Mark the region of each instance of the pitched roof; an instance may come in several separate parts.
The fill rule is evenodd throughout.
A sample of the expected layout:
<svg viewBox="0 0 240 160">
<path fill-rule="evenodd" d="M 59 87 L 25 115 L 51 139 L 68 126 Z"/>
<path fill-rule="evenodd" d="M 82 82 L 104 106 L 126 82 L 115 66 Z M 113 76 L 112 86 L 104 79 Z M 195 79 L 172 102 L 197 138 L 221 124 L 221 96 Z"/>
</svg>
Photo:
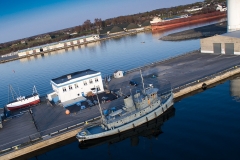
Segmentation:
<svg viewBox="0 0 240 160">
<path fill-rule="evenodd" d="M 141 27 L 150 26 L 150 20 L 147 20 L 143 22 L 141 26 L 143 26 Z"/>
<path fill-rule="evenodd" d="M 131 23 L 125 28 L 129 30 L 130 29 L 140 28 L 137 26 L 139 25 L 133 24 L 135 23 Z"/>
<path fill-rule="evenodd" d="M 111 29 L 110 33 L 114 33 L 124 31 L 123 29 L 117 26 L 115 26 Z"/>
</svg>

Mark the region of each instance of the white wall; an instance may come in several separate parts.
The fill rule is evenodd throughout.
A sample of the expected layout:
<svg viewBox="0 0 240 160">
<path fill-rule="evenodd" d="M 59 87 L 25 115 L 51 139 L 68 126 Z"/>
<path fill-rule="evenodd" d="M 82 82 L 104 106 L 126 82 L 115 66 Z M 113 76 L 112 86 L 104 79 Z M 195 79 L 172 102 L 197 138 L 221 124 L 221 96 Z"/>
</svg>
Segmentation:
<svg viewBox="0 0 240 160">
<path fill-rule="evenodd" d="M 104 90 L 102 82 L 101 74 L 100 76 L 98 72 L 98 74 L 86 75 L 88 76 L 81 77 L 74 79 L 72 79 L 64 83 L 58 84 L 54 84 L 56 83 L 52 82 L 52 87 L 54 91 L 58 94 L 59 98 L 60 101 L 63 102 L 77 98 L 82 96 L 82 91 L 86 97 L 86 94 L 91 91 L 91 88 L 94 88 L 98 86 L 100 87 L 100 91 L 98 92 L 103 92 Z M 96 83 L 95 78 L 99 79 L 98 80 Z M 92 83 L 89 82 L 90 78 L 92 81 Z M 88 85 L 84 85 L 84 82 L 88 83 L 86 84 Z M 66 91 L 62 91 L 65 87 Z M 78 87 L 77 89 L 75 86 L 76 84 Z M 72 88 L 71 90 L 69 87 L 70 85 Z"/>
<path fill-rule="evenodd" d="M 227 3 L 227 10 L 228 26 L 228 32 L 237 31 L 235 30 L 240 30 L 240 17 L 239 19 L 240 15 L 240 1 L 238 0 L 228 0 Z"/>
</svg>

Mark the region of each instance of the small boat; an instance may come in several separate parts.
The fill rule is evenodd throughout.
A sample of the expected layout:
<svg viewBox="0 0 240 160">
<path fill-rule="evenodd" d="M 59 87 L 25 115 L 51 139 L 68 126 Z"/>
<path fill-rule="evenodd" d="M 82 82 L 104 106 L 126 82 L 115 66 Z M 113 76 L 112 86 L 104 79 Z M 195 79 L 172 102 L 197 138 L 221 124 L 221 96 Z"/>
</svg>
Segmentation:
<svg viewBox="0 0 240 160">
<path fill-rule="evenodd" d="M 13 101 L 10 102 L 6 105 L 7 109 L 11 111 L 22 108 L 27 107 L 40 103 L 40 101 L 39 94 L 38 94 L 35 86 L 33 87 L 33 91 L 32 95 L 24 96 L 17 95 L 12 86 L 10 85 L 9 84 L 9 89 L 11 93 Z"/>
<path fill-rule="evenodd" d="M 108 112 L 102 112 L 100 104 L 99 103 L 99 108 L 101 116 L 101 123 L 97 125 L 90 125 L 78 133 L 76 137 L 80 143 L 84 141 L 101 139 L 102 138 L 107 137 L 124 132 L 130 129 L 134 129 L 134 128 L 152 120 L 156 118 L 160 115 L 164 113 L 167 109 L 173 106 L 173 95 L 172 91 L 168 92 L 163 95 L 158 95 L 159 88 L 154 88 L 152 84 L 145 88 L 143 83 L 143 88 L 142 92 L 133 95 L 128 95 L 123 98 L 124 102 L 123 107 L 117 110 L 113 111 L 108 114 Z M 143 81 L 142 75 L 141 77 Z"/>
</svg>

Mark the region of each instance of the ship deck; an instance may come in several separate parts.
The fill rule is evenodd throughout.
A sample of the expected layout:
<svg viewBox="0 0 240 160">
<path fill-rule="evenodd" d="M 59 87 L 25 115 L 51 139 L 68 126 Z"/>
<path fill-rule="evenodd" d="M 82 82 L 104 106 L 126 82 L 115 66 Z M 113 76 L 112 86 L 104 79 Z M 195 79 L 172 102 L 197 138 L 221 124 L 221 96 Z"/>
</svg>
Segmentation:
<svg viewBox="0 0 240 160">
<path fill-rule="evenodd" d="M 159 93 L 164 92 L 170 88 L 165 88 L 165 84 L 171 83 L 173 89 L 176 91 L 180 86 L 183 87 L 187 84 L 200 79 L 233 67 L 240 64 L 240 56 L 232 55 L 206 54 L 202 54 L 197 51 L 186 54 L 163 61 L 154 63 L 135 69 L 128 71 L 124 77 L 117 79 L 112 79 L 108 85 L 110 90 L 119 90 L 121 87 L 122 94 L 127 94 L 132 93 L 142 88 L 140 74 L 140 69 L 142 72 L 145 85 L 151 84 L 160 88 Z M 65 109 L 59 105 L 54 105 L 43 99 L 40 104 L 31 108 L 32 114 L 30 112 L 26 112 L 11 119 L 3 120 L 3 128 L 0 128 L 0 151 L 23 143 L 30 144 L 34 139 L 46 137 L 50 137 L 69 130 L 70 129 L 78 127 L 78 124 L 88 121 L 100 116 L 100 113 L 97 105 L 90 107 L 85 104 L 87 109 L 81 109 L 80 106 L 75 105 L 68 108 L 71 113 L 68 115 L 65 114 Z M 111 102 L 100 103 L 103 110 L 123 105 L 122 97 L 117 99 L 115 94 L 101 93 L 103 94 L 99 94 L 99 98 L 102 102 L 102 96 L 107 96 Z M 137 81 L 139 85 L 137 87 L 128 85 L 130 80 Z M 152 74 L 156 76 L 156 78 L 152 78 Z M 162 81 L 160 84 L 158 80 Z M 12 113 L 15 114 L 19 114 L 19 110 L 18 113 Z"/>
</svg>

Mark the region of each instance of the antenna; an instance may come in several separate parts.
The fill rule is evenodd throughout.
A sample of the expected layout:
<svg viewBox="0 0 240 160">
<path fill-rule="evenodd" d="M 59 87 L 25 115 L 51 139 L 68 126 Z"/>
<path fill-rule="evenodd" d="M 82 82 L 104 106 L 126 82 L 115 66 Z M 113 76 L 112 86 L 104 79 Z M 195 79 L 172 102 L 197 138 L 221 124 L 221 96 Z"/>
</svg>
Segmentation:
<svg viewBox="0 0 240 160">
<path fill-rule="evenodd" d="M 142 79 L 143 91 L 145 93 L 144 83 L 142 73 L 141 69 L 140 71 L 141 79 Z"/>
</svg>

